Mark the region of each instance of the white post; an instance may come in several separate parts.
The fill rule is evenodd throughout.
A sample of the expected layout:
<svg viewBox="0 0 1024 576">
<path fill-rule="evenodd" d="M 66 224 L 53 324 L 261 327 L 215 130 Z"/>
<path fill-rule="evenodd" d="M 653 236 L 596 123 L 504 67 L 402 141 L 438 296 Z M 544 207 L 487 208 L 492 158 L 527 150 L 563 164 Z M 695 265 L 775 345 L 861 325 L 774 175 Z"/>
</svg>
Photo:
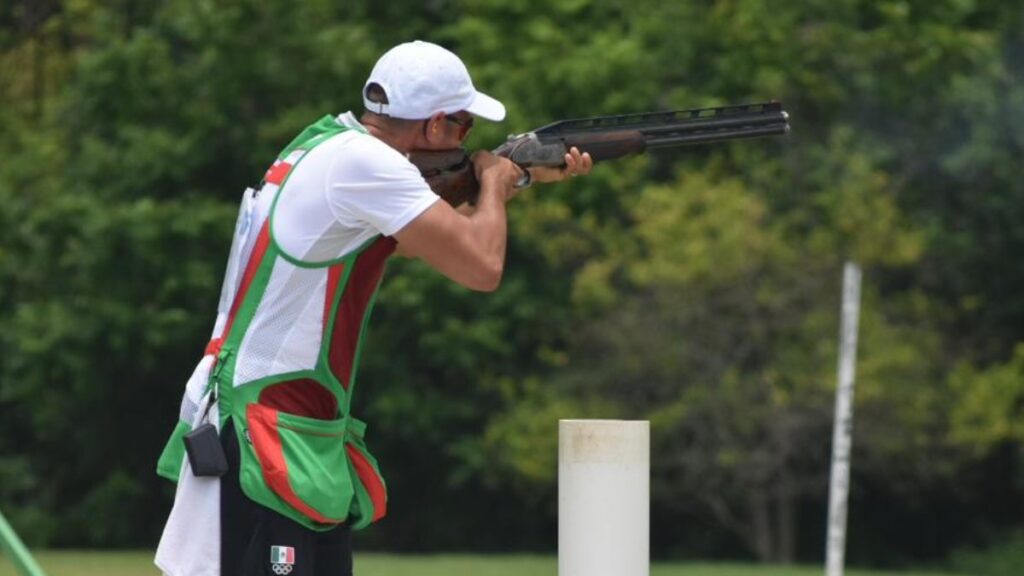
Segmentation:
<svg viewBox="0 0 1024 576">
<path fill-rule="evenodd" d="M 559 576 L 649 576 L 649 421 L 579 420 L 560 420 L 559 425 Z"/>
<path fill-rule="evenodd" d="M 861 285 L 861 270 L 854 262 L 848 262 L 844 265 L 840 346 L 837 389 L 835 407 L 826 552 L 826 576 L 842 576 L 844 565 L 850 468 L 850 460 L 852 441 L 854 382 Z"/>
</svg>

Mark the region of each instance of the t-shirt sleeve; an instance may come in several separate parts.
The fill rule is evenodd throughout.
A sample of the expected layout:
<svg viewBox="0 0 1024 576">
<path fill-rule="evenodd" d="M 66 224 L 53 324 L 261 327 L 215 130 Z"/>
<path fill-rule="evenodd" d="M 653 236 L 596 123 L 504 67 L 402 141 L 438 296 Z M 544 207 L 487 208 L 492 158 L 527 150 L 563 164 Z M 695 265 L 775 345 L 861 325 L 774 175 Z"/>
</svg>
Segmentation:
<svg viewBox="0 0 1024 576">
<path fill-rule="evenodd" d="M 386 236 L 392 236 L 436 202 L 439 198 L 430 188 L 414 165 L 398 152 L 372 137 L 365 137 L 336 158 L 330 170 L 327 189 L 328 202 L 337 219 L 362 222 L 371 226 Z"/>
</svg>

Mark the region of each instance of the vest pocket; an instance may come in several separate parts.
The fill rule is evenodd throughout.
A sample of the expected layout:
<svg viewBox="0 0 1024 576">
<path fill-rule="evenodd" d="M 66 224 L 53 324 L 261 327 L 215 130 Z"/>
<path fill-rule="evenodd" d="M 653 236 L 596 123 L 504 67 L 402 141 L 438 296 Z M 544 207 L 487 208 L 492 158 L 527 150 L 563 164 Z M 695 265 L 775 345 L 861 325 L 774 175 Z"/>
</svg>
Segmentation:
<svg viewBox="0 0 1024 576">
<path fill-rule="evenodd" d="M 241 484 L 246 493 L 257 502 L 282 512 L 308 526 L 326 529 L 346 521 L 356 491 L 354 486 L 345 439 L 348 423 L 346 418 L 323 420 L 289 414 L 254 402 L 246 407 L 247 430 L 251 447 L 242 442 Z M 287 504 L 283 510 L 279 502 Z"/>
<path fill-rule="evenodd" d="M 364 439 L 366 425 L 361 421 L 351 417 L 348 427 L 349 434 L 346 443 L 351 474 L 354 479 L 354 497 L 350 513 L 350 521 L 353 529 L 359 530 L 380 519 L 387 513 L 387 489 L 376 460 L 367 450 Z"/>
</svg>

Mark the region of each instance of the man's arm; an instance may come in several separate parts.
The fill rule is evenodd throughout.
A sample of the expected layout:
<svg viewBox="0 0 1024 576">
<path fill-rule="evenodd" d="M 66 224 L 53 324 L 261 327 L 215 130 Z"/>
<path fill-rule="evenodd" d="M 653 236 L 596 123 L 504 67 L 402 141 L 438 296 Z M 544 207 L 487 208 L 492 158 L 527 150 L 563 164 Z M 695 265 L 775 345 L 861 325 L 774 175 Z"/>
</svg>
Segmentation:
<svg viewBox="0 0 1024 576">
<path fill-rule="evenodd" d="M 517 192 L 513 187 L 521 172 L 512 162 L 485 152 L 479 152 L 474 157 L 474 163 L 481 186 L 480 195 L 475 209 L 466 214 L 457 211 L 444 202 L 437 202 L 395 234 L 403 255 L 421 258 L 452 280 L 473 290 L 492 291 L 499 286 L 504 267 L 507 236 L 507 221 L 505 203 Z"/>
<path fill-rule="evenodd" d="M 475 211 L 475 206 L 467 202 L 466 201 L 453 209 L 459 214 L 468 217 L 472 215 Z M 394 255 L 403 258 L 413 258 L 416 256 L 411 253 L 406 244 L 398 243 Z"/>
<path fill-rule="evenodd" d="M 512 187 L 522 174 L 512 162 L 484 151 L 475 154 L 473 160 L 478 180 L 481 184 L 479 198 L 475 207 L 465 203 L 454 210 L 447 202 L 437 202 L 393 236 L 398 242 L 398 255 L 406 257 L 420 257 L 458 283 L 474 290 L 493 291 L 499 285 L 503 271 L 507 236 L 506 202 L 519 191 Z M 582 154 L 574 147 L 566 154 L 564 168 L 536 167 L 530 169 L 533 182 L 544 183 L 561 181 L 571 176 L 588 174 L 594 166 L 590 154 Z"/>
</svg>

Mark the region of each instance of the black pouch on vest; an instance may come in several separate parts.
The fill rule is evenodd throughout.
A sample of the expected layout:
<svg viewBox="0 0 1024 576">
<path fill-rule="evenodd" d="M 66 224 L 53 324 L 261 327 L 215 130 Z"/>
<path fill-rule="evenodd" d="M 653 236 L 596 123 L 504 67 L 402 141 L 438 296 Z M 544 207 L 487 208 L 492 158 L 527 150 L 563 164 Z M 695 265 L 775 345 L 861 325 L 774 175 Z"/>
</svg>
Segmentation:
<svg viewBox="0 0 1024 576">
<path fill-rule="evenodd" d="M 217 428 L 211 423 L 204 423 L 184 436 L 185 447 L 193 474 L 198 477 L 220 477 L 227 473 L 228 466 L 224 450 L 220 440 Z"/>
</svg>

